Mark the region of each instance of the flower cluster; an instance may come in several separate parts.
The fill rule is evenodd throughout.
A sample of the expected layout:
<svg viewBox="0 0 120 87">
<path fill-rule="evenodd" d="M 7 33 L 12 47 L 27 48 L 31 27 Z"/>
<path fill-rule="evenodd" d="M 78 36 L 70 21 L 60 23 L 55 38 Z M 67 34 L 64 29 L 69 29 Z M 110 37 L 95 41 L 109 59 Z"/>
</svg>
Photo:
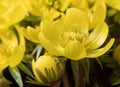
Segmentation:
<svg viewBox="0 0 120 87">
<path fill-rule="evenodd" d="M 9 66 L 11 67 L 15 67 L 24 60 L 23 59 L 23 58 L 25 54 L 25 48 L 27 52 L 27 50 L 25 44 L 26 39 L 36 44 L 40 44 L 45 50 L 48 54 L 49 55 L 44 55 L 39 57 L 35 62 L 33 58 L 33 60 L 32 64 L 33 72 L 36 77 L 38 82 L 41 84 L 49 84 L 54 81 L 59 79 L 62 75 L 64 71 L 64 64 L 60 63 L 58 65 L 56 60 L 59 60 L 59 57 L 63 57 L 63 61 L 65 57 L 65 59 L 78 60 L 85 58 L 96 58 L 106 53 L 112 46 L 114 42 L 114 38 L 111 39 L 107 42 L 105 42 L 108 36 L 109 30 L 109 28 L 105 20 L 106 18 L 107 11 L 107 7 L 114 8 L 112 9 L 120 10 L 120 0 L 1 0 L 0 3 L 0 58 L 0 73 L 2 73 L 4 69 Z M 60 68 L 58 71 L 58 67 Z M 49 77 L 46 76 L 49 75 Z"/>
</svg>

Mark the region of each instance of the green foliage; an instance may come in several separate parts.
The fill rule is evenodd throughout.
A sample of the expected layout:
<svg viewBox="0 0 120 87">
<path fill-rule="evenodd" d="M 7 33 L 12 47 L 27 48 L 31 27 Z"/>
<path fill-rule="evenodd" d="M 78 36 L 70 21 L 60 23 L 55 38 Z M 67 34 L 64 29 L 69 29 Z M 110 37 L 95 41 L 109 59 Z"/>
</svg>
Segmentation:
<svg viewBox="0 0 120 87">
<path fill-rule="evenodd" d="M 20 72 L 17 67 L 12 68 L 10 67 L 9 66 L 9 71 L 16 82 L 17 83 L 19 87 L 23 87 L 23 83 L 22 78 Z"/>
<path fill-rule="evenodd" d="M 20 67 L 20 71 L 21 70 L 29 76 L 33 78 L 35 77 L 33 76 L 32 72 L 27 68 L 28 67 L 23 64 L 21 62 L 18 66 L 19 69 Z"/>
</svg>

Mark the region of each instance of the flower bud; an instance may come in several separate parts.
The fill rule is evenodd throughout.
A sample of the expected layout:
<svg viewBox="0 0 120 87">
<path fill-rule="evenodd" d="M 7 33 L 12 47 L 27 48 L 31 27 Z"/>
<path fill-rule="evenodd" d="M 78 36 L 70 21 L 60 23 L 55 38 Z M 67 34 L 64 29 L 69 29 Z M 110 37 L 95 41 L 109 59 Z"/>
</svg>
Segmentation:
<svg viewBox="0 0 120 87">
<path fill-rule="evenodd" d="M 61 77 L 63 75 L 64 69 L 64 63 L 60 61 L 58 57 L 51 56 L 47 55 L 42 55 L 44 56 L 40 56 L 35 62 L 33 59 L 32 66 L 33 72 L 36 78 L 36 79 L 40 84 L 44 85 L 48 85 L 53 83 L 54 82 L 58 81 Z"/>
</svg>

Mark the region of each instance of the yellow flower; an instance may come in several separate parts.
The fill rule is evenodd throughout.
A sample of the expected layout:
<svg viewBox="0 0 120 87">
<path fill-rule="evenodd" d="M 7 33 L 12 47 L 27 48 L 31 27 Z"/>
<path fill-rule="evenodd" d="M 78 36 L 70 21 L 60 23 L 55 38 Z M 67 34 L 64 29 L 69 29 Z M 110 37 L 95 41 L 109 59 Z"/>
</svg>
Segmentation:
<svg viewBox="0 0 120 87">
<path fill-rule="evenodd" d="M 26 14 L 26 10 L 23 4 L 22 0 L 0 0 L 0 27 L 0 31 L 3 31 L 1 29 L 2 29 L 9 26 L 19 22 L 24 18 Z"/>
<path fill-rule="evenodd" d="M 113 8 L 116 8 L 114 9 L 120 10 L 120 0 L 105 0 L 107 4 Z"/>
<path fill-rule="evenodd" d="M 47 51 L 55 55 L 60 56 L 64 56 L 70 59 L 77 60 L 81 59 L 86 57 L 91 58 L 100 56 L 110 49 L 114 41 L 114 39 L 111 39 L 106 46 L 102 47 L 101 46 L 105 41 L 107 37 L 108 33 L 108 27 L 106 23 L 105 22 L 101 22 L 91 31 L 89 31 L 89 19 L 86 13 L 78 9 L 74 8 L 71 8 L 67 10 L 66 15 L 61 15 L 61 18 L 60 18 L 56 20 L 50 21 L 52 20 L 43 20 L 41 23 L 41 31 L 39 35 L 40 41 L 40 42 Z"/>
<path fill-rule="evenodd" d="M 99 24 L 99 23 L 104 21 L 106 17 L 106 6 L 103 0 L 97 0 L 93 5 L 90 10 L 90 14 L 89 12 L 88 15 L 90 19 L 90 29 L 94 29 L 97 24 Z"/>
<path fill-rule="evenodd" d="M 105 3 L 109 6 L 115 9 L 120 10 L 120 0 L 101 0 L 101 1 L 105 1 L 103 2 Z M 100 1 L 100 0 L 87 0 L 92 3 L 99 1 Z"/>
<path fill-rule="evenodd" d="M 39 32 L 41 31 L 39 26 L 37 26 L 34 28 L 30 26 L 26 27 L 28 28 L 17 26 L 17 28 L 21 29 L 22 33 L 25 37 L 26 38 L 31 41 L 35 43 L 39 43 L 40 42 L 38 36 Z"/>
<path fill-rule="evenodd" d="M 3 70 L 8 66 L 13 67 L 17 65 L 22 61 L 25 50 L 25 42 L 24 38 L 21 34 L 21 31 L 17 29 L 17 31 L 14 29 L 12 28 L 8 30 L 5 34 L 0 37 L 1 42 L 0 43 L 0 68 L 1 72 Z"/>
<path fill-rule="evenodd" d="M 24 2 L 26 6 L 27 9 L 28 7 L 28 11 L 32 14 L 38 16 L 42 16 L 44 13 L 45 12 L 51 9 L 53 9 L 57 10 L 62 11 L 62 12 L 66 10 L 70 3 L 70 0 L 25 0 Z"/>
<path fill-rule="evenodd" d="M 33 72 L 36 78 L 36 80 L 40 83 L 38 84 L 47 85 L 51 84 L 51 83 L 56 81 L 60 79 L 63 74 L 64 70 L 64 63 L 59 60 L 58 57 L 56 57 L 48 55 L 42 55 L 44 56 L 40 56 L 35 62 L 33 59 L 32 66 Z"/>
</svg>

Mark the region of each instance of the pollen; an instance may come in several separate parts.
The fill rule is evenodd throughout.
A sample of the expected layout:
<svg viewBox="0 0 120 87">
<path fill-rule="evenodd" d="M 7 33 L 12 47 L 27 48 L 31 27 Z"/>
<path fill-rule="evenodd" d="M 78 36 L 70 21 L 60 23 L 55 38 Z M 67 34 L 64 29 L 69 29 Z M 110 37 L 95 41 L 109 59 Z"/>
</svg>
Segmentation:
<svg viewBox="0 0 120 87">
<path fill-rule="evenodd" d="M 79 41 L 80 43 L 84 43 L 85 41 L 86 36 L 83 32 L 82 34 L 78 32 L 73 32 L 67 31 L 69 32 L 65 32 L 60 36 L 60 40 L 61 46 L 65 47 L 66 45 L 73 41 Z"/>
</svg>

